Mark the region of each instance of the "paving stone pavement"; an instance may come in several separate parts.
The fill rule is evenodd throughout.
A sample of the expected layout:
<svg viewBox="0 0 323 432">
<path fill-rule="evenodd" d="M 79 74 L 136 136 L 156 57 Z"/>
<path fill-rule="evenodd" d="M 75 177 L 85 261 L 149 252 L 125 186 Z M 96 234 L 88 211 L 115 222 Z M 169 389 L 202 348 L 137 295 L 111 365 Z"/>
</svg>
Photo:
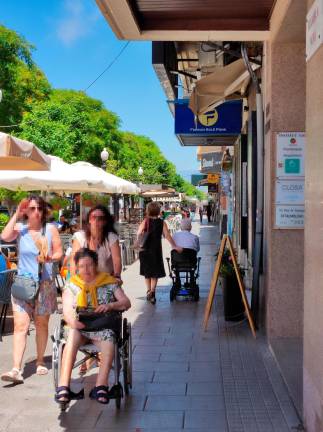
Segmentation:
<svg viewBox="0 0 323 432">
<path fill-rule="evenodd" d="M 202 331 L 203 314 L 214 264 L 214 255 L 218 246 L 218 229 L 214 226 L 194 224 L 194 230 L 201 234 L 201 275 L 200 279 L 201 299 L 199 303 L 188 301 L 169 302 L 170 281 L 167 277 L 159 281 L 156 306 L 146 303 L 144 279 L 138 276 L 140 267 L 137 262 L 126 270 L 123 276 L 125 289 L 132 301 L 132 309 L 126 313 L 133 326 L 133 388 L 130 396 L 124 399 L 120 411 L 116 410 L 114 401 L 107 406 L 100 405 L 87 397 L 83 400 L 73 402 L 66 413 L 60 413 L 53 399 L 53 387 L 51 374 L 41 377 L 35 375 L 34 349 L 34 332 L 32 328 L 25 357 L 25 384 L 14 387 L 0 385 L 0 431 L 43 431 L 76 431 L 169 432 L 189 431 L 194 432 L 280 432 L 302 430 L 300 422 L 281 376 L 263 338 L 253 339 L 247 323 L 226 323 L 223 318 L 221 292 L 217 291 L 215 306 L 210 319 L 207 333 Z M 0 361 L 1 371 L 11 367 L 11 351 L 12 337 L 9 333 L 0 344 Z M 93 385 L 97 370 L 93 369 L 82 379 L 75 374 L 72 385 L 74 391 L 84 386 L 87 395 Z M 59 318 L 56 314 L 51 320 L 51 330 Z M 50 365 L 51 347 L 49 343 L 47 354 Z M 169 247 L 165 245 L 165 256 L 169 255 Z"/>
</svg>

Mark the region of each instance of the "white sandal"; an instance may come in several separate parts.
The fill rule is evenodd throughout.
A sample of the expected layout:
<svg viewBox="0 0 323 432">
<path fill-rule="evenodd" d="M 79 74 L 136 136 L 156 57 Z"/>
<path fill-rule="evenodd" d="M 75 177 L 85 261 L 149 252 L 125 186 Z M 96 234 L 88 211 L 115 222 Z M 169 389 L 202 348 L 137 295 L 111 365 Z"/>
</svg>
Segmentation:
<svg viewBox="0 0 323 432">
<path fill-rule="evenodd" d="M 24 380 L 21 372 L 22 371 L 16 368 L 12 368 L 12 370 L 1 375 L 1 380 L 6 382 L 10 382 L 16 384 L 21 384 L 25 381 Z"/>
<path fill-rule="evenodd" d="M 39 375 L 47 375 L 48 373 L 48 368 L 43 364 L 38 364 L 36 370 L 36 374 Z"/>
</svg>

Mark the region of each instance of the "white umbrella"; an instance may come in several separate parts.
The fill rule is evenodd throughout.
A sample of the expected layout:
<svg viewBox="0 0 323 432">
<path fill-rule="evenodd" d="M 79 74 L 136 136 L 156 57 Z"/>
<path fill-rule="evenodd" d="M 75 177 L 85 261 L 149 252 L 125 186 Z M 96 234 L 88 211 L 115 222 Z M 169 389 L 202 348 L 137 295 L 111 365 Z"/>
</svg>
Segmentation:
<svg viewBox="0 0 323 432">
<path fill-rule="evenodd" d="M 50 171 L 33 171 L 11 170 L 0 170 L 0 186 L 8 189 L 15 190 L 19 189 L 26 191 L 35 190 L 48 191 L 81 192 L 96 192 L 117 193 L 117 187 L 112 184 L 103 184 L 99 177 L 85 173 L 79 168 L 72 165 L 68 164 L 58 157 L 53 156 L 49 156 L 51 163 Z"/>
<path fill-rule="evenodd" d="M 75 163 L 71 164 L 71 167 L 76 168 L 82 172 L 86 178 L 94 178 L 100 180 L 103 186 L 108 189 L 113 185 L 116 189 L 116 191 L 110 193 L 130 194 L 128 195 L 139 194 L 141 189 L 135 184 L 112 174 L 108 173 L 102 169 L 95 166 L 87 162 L 80 161 Z"/>
<path fill-rule="evenodd" d="M 49 170 L 51 161 L 49 157 L 44 153 L 34 144 L 28 141 L 17 138 L 2 132 L 0 132 L 0 170 L 41 170 Z"/>
</svg>

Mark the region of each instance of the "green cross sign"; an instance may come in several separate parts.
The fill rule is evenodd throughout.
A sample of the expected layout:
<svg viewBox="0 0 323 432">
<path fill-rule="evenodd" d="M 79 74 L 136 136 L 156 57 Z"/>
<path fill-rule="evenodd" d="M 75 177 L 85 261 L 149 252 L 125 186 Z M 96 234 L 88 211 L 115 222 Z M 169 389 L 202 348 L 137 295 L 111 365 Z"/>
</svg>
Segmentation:
<svg viewBox="0 0 323 432">
<path fill-rule="evenodd" d="M 300 159 L 298 158 L 294 158 L 292 159 L 285 159 L 285 173 L 288 174 L 300 174 Z"/>
</svg>

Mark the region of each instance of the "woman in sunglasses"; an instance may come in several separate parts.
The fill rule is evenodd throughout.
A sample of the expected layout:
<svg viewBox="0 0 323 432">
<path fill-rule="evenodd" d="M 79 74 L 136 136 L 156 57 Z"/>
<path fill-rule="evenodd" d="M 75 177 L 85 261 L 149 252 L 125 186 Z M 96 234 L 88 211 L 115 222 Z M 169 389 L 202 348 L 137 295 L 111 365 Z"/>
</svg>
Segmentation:
<svg viewBox="0 0 323 432">
<path fill-rule="evenodd" d="M 55 312 L 57 306 L 56 289 L 52 275 L 52 263 L 61 259 L 62 249 L 60 238 L 56 227 L 51 224 L 46 224 L 47 210 L 47 204 L 40 196 L 32 195 L 20 203 L 15 213 L 1 234 L 2 241 L 11 242 L 17 240 L 19 254 L 17 270 L 18 275 L 30 277 L 40 282 L 38 295 L 35 300 L 28 302 L 12 297 L 12 303 L 14 322 L 13 351 L 13 366 L 12 370 L 1 375 L 1 380 L 17 384 L 23 382 L 21 366 L 31 319 L 33 318 L 36 330 L 36 345 L 37 349 L 36 372 L 39 376 L 47 374 L 48 370 L 44 362 L 44 355 L 48 338 L 48 325 L 50 315 Z M 25 223 L 20 223 L 21 219 Z"/>
<path fill-rule="evenodd" d="M 87 222 L 85 231 L 78 231 L 73 236 L 72 253 L 70 263 L 70 272 L 72 276 L 76 273 L 76 265 L 74 259 L 75 254 L 82 248 L 88 248 L 96 252 L 98 256 L 98 271 L 110 274 L 115 277 L 118 283 L 121 284 L 121 271 L 122 267 L 121 258 L 121 254 L 118 235 L 114 227 L 114 219 L 104 205 L 98 205 L 90 209 L 87 218 Z M 80 374 L 84 374 L 90 367 L 93 362 L 90 358 L 87 362 L 82 364 L 79 370 Z"/>
<path fill-rule="evenodd" d="M 75 268 L 74 257 L 76 252 L 80 249 L 86 247 L 98 253 L 98 267 L 99 271 L 107 273 L 114 276 L 121 283 L 121 254 L 118 235 L 114 227 L 114 220 L 105 206 L 101 205 L 98 205 L 90 209 L 87 218 L 87 225 L 85 231 L 79 231 L 74 234 L 73 239 L 71 270 L 71 275 L 75 274 Z"/>
</svg>

